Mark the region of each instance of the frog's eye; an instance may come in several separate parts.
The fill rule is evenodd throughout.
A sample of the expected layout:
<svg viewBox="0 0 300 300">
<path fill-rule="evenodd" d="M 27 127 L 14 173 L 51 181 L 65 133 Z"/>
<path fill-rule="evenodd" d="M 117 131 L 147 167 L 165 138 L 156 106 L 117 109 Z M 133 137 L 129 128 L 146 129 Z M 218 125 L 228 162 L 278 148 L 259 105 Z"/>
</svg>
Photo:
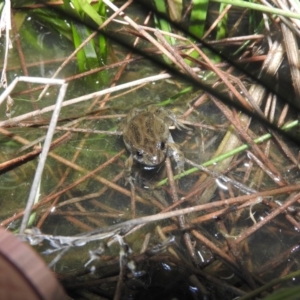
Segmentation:
<svg viewBox="0 0 300 300">
<path fill-rule="evenodd" d="M 164 150 L 166 145 L 165 146 L 165 142 L 162 141 L 160 144 L 160 149 L 163 150 Z"/>
<path fill-rule="evenodd" d="M 137 149 L 136 154 L 137 158 L 140 159 L 143 157 L 143 152 L 138 150 Z"/>
</svg>

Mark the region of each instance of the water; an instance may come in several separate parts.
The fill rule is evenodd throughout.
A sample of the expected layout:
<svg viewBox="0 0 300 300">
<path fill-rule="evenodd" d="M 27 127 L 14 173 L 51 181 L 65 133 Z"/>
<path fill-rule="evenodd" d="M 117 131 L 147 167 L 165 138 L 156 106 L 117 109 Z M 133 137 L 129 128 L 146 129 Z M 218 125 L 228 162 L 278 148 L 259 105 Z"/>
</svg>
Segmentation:
<svg viewBox="0 0 300 300">
<path fill-rule="evenodd" d="M 83 132 L 71 132 L 48 157 L 41 183 L 39 201 L 49 201 L 38 208 L 30 226 L 38 226 L 44 234 L 70 236 L 116 224 L 139 217 L 156 214 L 173 203 L 169 184 L 153 191 L 149 188 L 167 177 L 164 166 L 151 172 L 142 172 L 139 167 L 135 168 L 137 178 L 136 203 L 131 198 L 130 186 L 126 186 L 121 174 L 128 155 L 127 150 L 92 176 L 85 178 L 80 184 L 72 185 L 125 149 L 121 136 Z M 167 299 L 174 297 L 189 299 L 203 294 L 189 276 L 196 271 L 187 269 L 185 262 L 219 278 L 228 278 L 235 272 L 215 256 L 213 249 L 196 235 L 191 234 L 192 250 L 196 256 L 191 257 L 175 218 L 151 223 L 125 237 L 128 247 L 124 247 L 129 262 L 134 258 L 137 269 L 127 274 L 124 299 L 152 298 L 158 295 Z M 271 280 L 282 273 L 286 264 L 292 270 L 297 269 L 297 262 L 292 256 L 289 260 L 284 256 L 282 264 L 274 259 L 297 244 L 298 230 L 289 223 L 283 214 L 278 216 L 239 244 L 234 243 L 249 228 L 266 217 L 275 209 L 268 206 L 267 200 L 285 202 L 289 196 L 286 192 L 263 198 L 265 202 L 251 206 L 252 219 L 249 208 L 238 210 L 238 204 L 218 207 L 228 209 L 221 216 L 212 216 L 204 222 L 196 219 L 215 210 L 210 209 L 186 215 L 186 228 L 199 232 L 224 253 L 230 253 L 237 265 L 265 280 Z M 76 129 L 118 131 L 123 116 L 133 107 L 143 107 L 150 104 L 163 104 L 179 116 L 199 99 L 204 91 L 176 77 L 147 84 L 138 88 L 114 93 L 107 98 L 101 97 L 63 108 L 60 115 L 59 127 L 75 121 L 72 127 Z M 299 172 L 296 164 L 280 147 L 273 138 L 270 143 L 265 142 L 259 146 L 261 151 L 268 153 L 268 170 L 263 174 L 258 161 L 244 151 L 236 155 L 232 161 L 221 173 L 255 191 L 263 191 L 298 184 Z M 23 20 L 19 34 L 29 76 L 49 77 L 55 72 L 61 61 L 73 51 L 73 45 L 62 32 L 58 33 L 38 18 L 23 12 L 16 16 Z M 181 146 L 186 158 L 198 164 L 202 164 L 211 159 L 230 126 L 223 112 L 207 97 L 186 119 L 192 131 L 178 130 L 171 131 L 175 142 Z M 12 230 L 17 230 L 20 224 L 20 217 L 13 220 L 8 219 L 24 209 L 27 200 L 38 161 L 38 157 L 2 172 L 0 177 L 1 201 L 1 221 Z M 217 188 L 215 179 L 198 170 L 179 180 L 177 190 L 179 200 L 186 199 L 179 208 L 183 208 L 245 195 L 245 190 L 223 179 Z M 24 121 L 18 126 L 6 128 L 13 136 L 3 131 L 0 137 L 0 162 L 3 163 L 32 151 L 32 147 L 19 152 L 22 145 L 46 135 L 46 128 L 39 127 L 49 124 L 51 112 Z M 100 242 L 106 243 L 108 238 L 98 241 L 84 242 L 67 252 L 54 267 L 55 271 L 65 276 L 64 286 L 70 286 L 74 278 L 70 272 L 80 273 L 90 259 L 89 250 L 98 249 Z M 41 101 L 36 101 L 41 91 L 25 92 L 40 85 L 20 83 L 13 93 L 14 104 L 11 113 L 13 117 L 54 104 L 58 91 L 57 87 L 51 87 Z M 112 68 L 99 73 L 70 81 L 66 97 L 67 100 L 110 87 L 119 68 Z M 95 266 L 97 271 L 82 278 L 87 280 L 118 276 L 120 245 L 116 242 L 102 251 L 99 259 L 92 260 L 88 267 Z M 163 70 L 148 59 L 141 59 L 134 56 L 135 60 L 127 66 L 117 84 L 124 83 L 157 74 Z M 122 61 L 129 52 L 125 48 L 110 40 L 106 65 Z M 17 76 L 23 75 L 15 45 L 9 56 L 8 77 L 10 82 Z M 74 244 L 56 245 L 49 237 L 35 247 L 39 253 Z M 69 78 L 80 74 L 77 68 L 77 62 L 74 58 L 71 63 L 60 73 L 59 78 Z M 257 122 L 250 126 L 250 137 L 260 137 L 267 132 L 263 126 Z M 285 139 L 289 150 L 298 161 L 299 146 Z M 144 244 L 147 250 L 155 246 L 161 247 L 157 255 L 139 254 Z M 224 282 L 247 289 L 236 275 Z M 116 285 L 116 278 L 110 283 L 103 284 L 103 289 L 112 295 Z M 271 260 L 277 269 L 264 270 L 259 273 L 260 267 Z M 218 297 L 217 284 L 206 279 L 205 283 Z M 171 244 L 161 245 L 164 235 L 175 238 Z M 202 71 L 202 76 L 208 76 L 207 82 L 214 82 L 216 76 L 209 76 L 207 71 Z M 42 256 L 50 263 L 58 252 Z M 5 120 L 5 106 L 0 107 L 1 120 Z M 64 136 L 65 131 L 57 131 L 54 140 Z M 297 221 L 298 204 L 291 213 Z M 168 261 L 168 256 L 178 258 L 178 263 Z M 282 180 L 277 182 L 275 169 L 279 171 Z M 293 120 L 295 116 L 291 113 L 286 120 Z M 185 169 L 188 173 L 192 166 L 186 164 Z M 70 287 L 70 291 L 76 292 L 76 287 Z M 102 110 L 104 99 L 107 109 Z M 150 47 L 143 41 L 143 48 Z M 226 298 L 233 295 L 227 291 Z M 282 108 L 279 103 L 278 116 Z M 149 245 L 145 242 L 149 234 Z M 4 52 L 1 46 L 1 60 Z M 237 133 L 233 132 L 244 143 Z"/>
</svg>

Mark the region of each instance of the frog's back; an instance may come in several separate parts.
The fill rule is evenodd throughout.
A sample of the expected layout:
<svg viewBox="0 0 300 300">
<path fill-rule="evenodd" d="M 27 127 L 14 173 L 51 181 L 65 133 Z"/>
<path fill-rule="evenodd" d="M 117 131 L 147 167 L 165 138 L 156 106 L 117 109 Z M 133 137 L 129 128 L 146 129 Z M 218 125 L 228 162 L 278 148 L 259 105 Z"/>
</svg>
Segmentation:
<svg viewBox="0 0 300 300">
<path fill-rule="evenodd" d="M 147 111 L 141 111 L 140 113 L 131 118 L 129 122 L 124 126 L 123 135 L 125 143 L 130 144 L 130 147 L 140 148 L 146 150 L 152 147 L 157 145 L 158 142 L 167 141 L 169 132 L 168 128 L 162 119 L 159 118 L 152 114 Z"/>
</svg>

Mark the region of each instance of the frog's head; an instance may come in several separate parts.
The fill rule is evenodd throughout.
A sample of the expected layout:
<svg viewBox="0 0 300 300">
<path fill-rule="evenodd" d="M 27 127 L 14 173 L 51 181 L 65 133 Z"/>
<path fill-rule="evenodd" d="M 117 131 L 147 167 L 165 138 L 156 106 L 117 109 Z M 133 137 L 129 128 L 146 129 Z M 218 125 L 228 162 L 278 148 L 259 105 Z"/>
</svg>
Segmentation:
<svg viewBox="0 0 300 300">
<path fill-rule="evenodd" d="M 140 163 L 144 165 L 149 167 L 153 167 L 157 166 L 162 163 L 165 159 L 167 154 L 167 145 L 166 141 L 161 141 L 156 144 L 149 146 L 148 144 L 147 147 L 139 147 L 135 148 L 132 152 L 133 158 Z"/>
</svg>

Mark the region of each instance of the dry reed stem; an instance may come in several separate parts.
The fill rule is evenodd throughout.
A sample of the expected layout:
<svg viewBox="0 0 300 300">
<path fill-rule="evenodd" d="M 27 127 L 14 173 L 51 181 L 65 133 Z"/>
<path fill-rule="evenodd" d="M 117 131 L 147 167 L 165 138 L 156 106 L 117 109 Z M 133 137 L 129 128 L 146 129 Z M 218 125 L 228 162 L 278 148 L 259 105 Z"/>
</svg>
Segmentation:
<svg viewBox="0 0 300 300">
<path fill-rule="evenodd" d="M 43 171 L 51 144 L 57 122 L 59 117 L 61 106 L 63 102 L 67 89 L 68 84 L 63 84 L 60 89 L 59 95 L 58 95 L 54 111 L 53 112 L 47 133 L 38 164 L 33 181 L 29 196 L 27 202 L 20 228 L 20 233 L 23 233 L 27 225 L 34 203 L 36 199 L 40 195 L 37 195 L 39 188 L 38 188 L 40 184 Z"/>
<path fill-rule="evenodd" d="M 300 199 L 300 195 L 299 193 L 295 195 L 294 195 L 285 201 L 283 205 L 279 207 L 268 215 L 261 221 L 257 223 L 243 232 L 243 234 L 238 238 L 237 238 L 235 242 L 238 244 L 239 243 L 245 239 L 259 229 L 264 225 L 274 218 L 279 214 L 282 213 L 290 206 Z"/>
</svg>

